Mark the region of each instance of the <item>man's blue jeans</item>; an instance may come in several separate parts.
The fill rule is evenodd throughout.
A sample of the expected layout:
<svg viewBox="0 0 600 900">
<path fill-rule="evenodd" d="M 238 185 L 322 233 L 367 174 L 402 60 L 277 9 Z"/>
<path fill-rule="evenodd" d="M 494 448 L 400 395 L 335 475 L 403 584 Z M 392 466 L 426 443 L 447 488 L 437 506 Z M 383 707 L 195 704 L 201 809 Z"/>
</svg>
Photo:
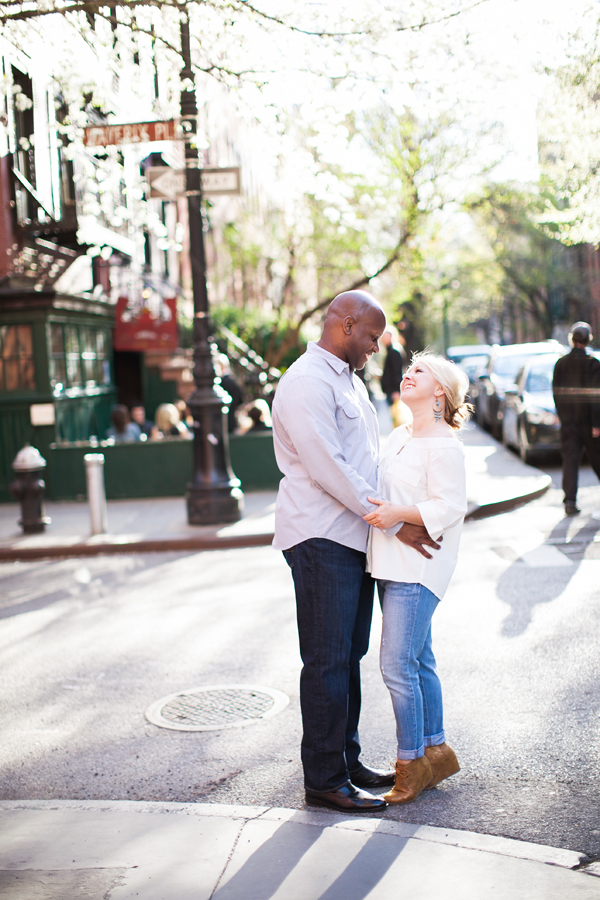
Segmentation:
<svg viewBox="0 0 600 900">
<path fill-rule="evenodd" d="M 403 583 L 380 580 L 378 586 L 383 615 L 380 665 L 384 681 L 390 692 L 396 721 L 398 749 L 397 759 L 412 760 L 423 756 L 425 747 L 445 743 L 442 692 L 432 645 L 431 620 L 440 600 L 423 585 L 416 583 Z"/>
<path fill-rule="evenodd" d="M 284 552 L 284 556 L 291 569 L 295 587 L 300 648 L 303 665 L 300 681 L 300 698 L 303 723 L 302 758 L 306 788 L 324 792 L 336 790 L 350 780 L 348 772 L 358 768 L 360 749 L 358 730 L 361 700 L 360 675 L 360 659 L 367 653 L 372 614 L 374 581 L 365 571 L 366 557 L 364 553 L 323 538 L 314 538 L 303 542 Z"/>
</svg>

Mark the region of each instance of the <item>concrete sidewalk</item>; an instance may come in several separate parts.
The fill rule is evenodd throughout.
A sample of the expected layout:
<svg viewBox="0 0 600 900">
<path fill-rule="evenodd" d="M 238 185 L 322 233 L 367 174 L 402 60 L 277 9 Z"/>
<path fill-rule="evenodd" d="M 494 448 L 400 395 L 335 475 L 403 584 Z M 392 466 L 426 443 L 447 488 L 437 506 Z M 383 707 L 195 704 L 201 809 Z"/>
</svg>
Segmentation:
<svg viewBox="0 0 600 900">
<path fill-rule="evenodd" d="M 492 895 L 497 900 L 597 900 L 600 894 L 598 863 L 585 868 L 585 858 L 575 852 L 467 832 L 334 813 L 203 804 L 51 801 L 2 801 L 0 811 L 3 836 L 0 848 L 0 896 L 17 900 L 65 900 L 81 896 L 93 900 L 210 900 L 386 900 L 481 900 Z"/>
<path fill-rule="evenodd" d="M 91 537 L 88 505 L 84 502 L 46 502 L 46 513 L 53 520 L 44 533 L 36 535 L 23 535 L 18 524 L 19 508 L 17 503 L 0 505 L 0 561 L 49 557 L 84 556 L 112 553 L 220 549 L 269 545 L 273 540 L 275 492 L 246 493 L 244 518 L 237 523 L 225 526 L 190 526 L 187 522 L 185 501 L 182 497 L 108 501 L 108 533 Z M 461 435 L 466 451 L 468 510 L 467 518 L 479 518 L 505 511 L 540 496 L 551 484 L 551 477 L 524 463 L 474 424 L 469 424 Z"/>
</svg>

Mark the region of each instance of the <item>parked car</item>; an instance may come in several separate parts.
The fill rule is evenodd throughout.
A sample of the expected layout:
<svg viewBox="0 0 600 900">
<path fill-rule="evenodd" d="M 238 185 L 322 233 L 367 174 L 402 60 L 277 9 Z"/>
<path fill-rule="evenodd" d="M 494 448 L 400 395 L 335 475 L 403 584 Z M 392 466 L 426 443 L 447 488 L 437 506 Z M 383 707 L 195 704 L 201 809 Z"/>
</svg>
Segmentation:
<svg viewBox="0 0 600 900">
<path fill-rule="evenodd" d="M 468 358 L 479 357 L 484 357 L 488 359 L 492 349 L 491 345 L 485 344 L 474 344 L 472 345 L 463 345 L 448 347 L 446 351 L 446 356 L 458 365 Z"/>
<path fill-rule="evenodd" d="M 467 399 L 470 403 L 477 392 L 478 376 L 484 372 L 487 365 L 492 348 L 491 345 L 484 344 L 480 345 L 464 345 L 453 347 L 448 347 L 446 353 L 447 357 L 458 365 L 465 371 L 469 379 L 470 385 Z"/>
<path fill-rule="evenodd" d="M 493 345 L 485 371 L 477 378 L 477 390 L 473 392 L 476 411 L 476 420 L 479 425 L 490 430 L 497 439 L 502 439 L 502 405 L 507 387 L 514 385 L 518 373 L 531 356 L 553 353 L 561 356 L 565 351 L 562 345 L 553 339 L 541 342 L 506 345 Z"/>
<path fill-rule="evenodd" d="M 560 450 L 560 422 L 557 415 L 552 392 L 552 380 L 555 363 L 563 353 L 551 353 L 532 357 L 523 366 L 517 377 L 515 384 L 506 388 L 502 409 L 502 437 L 505 445 L 517 449 L 524 462 L 530 462 L 534 454 Z"/>
</svg>

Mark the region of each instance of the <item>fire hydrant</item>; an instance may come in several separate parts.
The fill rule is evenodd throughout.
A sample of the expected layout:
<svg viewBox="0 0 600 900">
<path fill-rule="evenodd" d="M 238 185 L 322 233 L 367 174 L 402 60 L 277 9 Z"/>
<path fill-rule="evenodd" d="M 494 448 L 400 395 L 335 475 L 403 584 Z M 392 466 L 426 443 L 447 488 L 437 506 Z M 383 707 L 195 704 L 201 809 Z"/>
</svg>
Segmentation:
<svg viewBox="0 0 600 900">
<path fill-rule="evenodd" d="M 14 498 L 20 501 L 21 507 L 21 518 L 19 522 L 24 533 L 39 533 L 45 531 L 45 526 L 52 521 L 49 517 L 44 516 L 43 502 L 44 498 L 45 482 L 42 477 L 43 471 L 47 464 L 45 460 L 36 448 L 26 444 L 18 453 L 12 465 L 16 475 L 9 485 L 9 491 Z"/>
</svg>

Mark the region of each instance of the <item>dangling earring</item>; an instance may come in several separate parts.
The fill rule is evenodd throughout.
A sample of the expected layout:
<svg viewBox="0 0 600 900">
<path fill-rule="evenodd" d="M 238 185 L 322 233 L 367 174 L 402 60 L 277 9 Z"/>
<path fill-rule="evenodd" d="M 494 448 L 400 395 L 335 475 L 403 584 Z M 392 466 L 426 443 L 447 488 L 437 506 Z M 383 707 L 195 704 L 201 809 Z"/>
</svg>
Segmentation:
<svg viewBox="0 0 600 900">
<path fill-rule="evenodd" d="M 434 418 L 436 423 L 440 422 L 442 418 L 443 414 L 440 403 L 439 397 L 436 397 L 435 406 L 434 404 L 433 412 Z"/>
</svg>

